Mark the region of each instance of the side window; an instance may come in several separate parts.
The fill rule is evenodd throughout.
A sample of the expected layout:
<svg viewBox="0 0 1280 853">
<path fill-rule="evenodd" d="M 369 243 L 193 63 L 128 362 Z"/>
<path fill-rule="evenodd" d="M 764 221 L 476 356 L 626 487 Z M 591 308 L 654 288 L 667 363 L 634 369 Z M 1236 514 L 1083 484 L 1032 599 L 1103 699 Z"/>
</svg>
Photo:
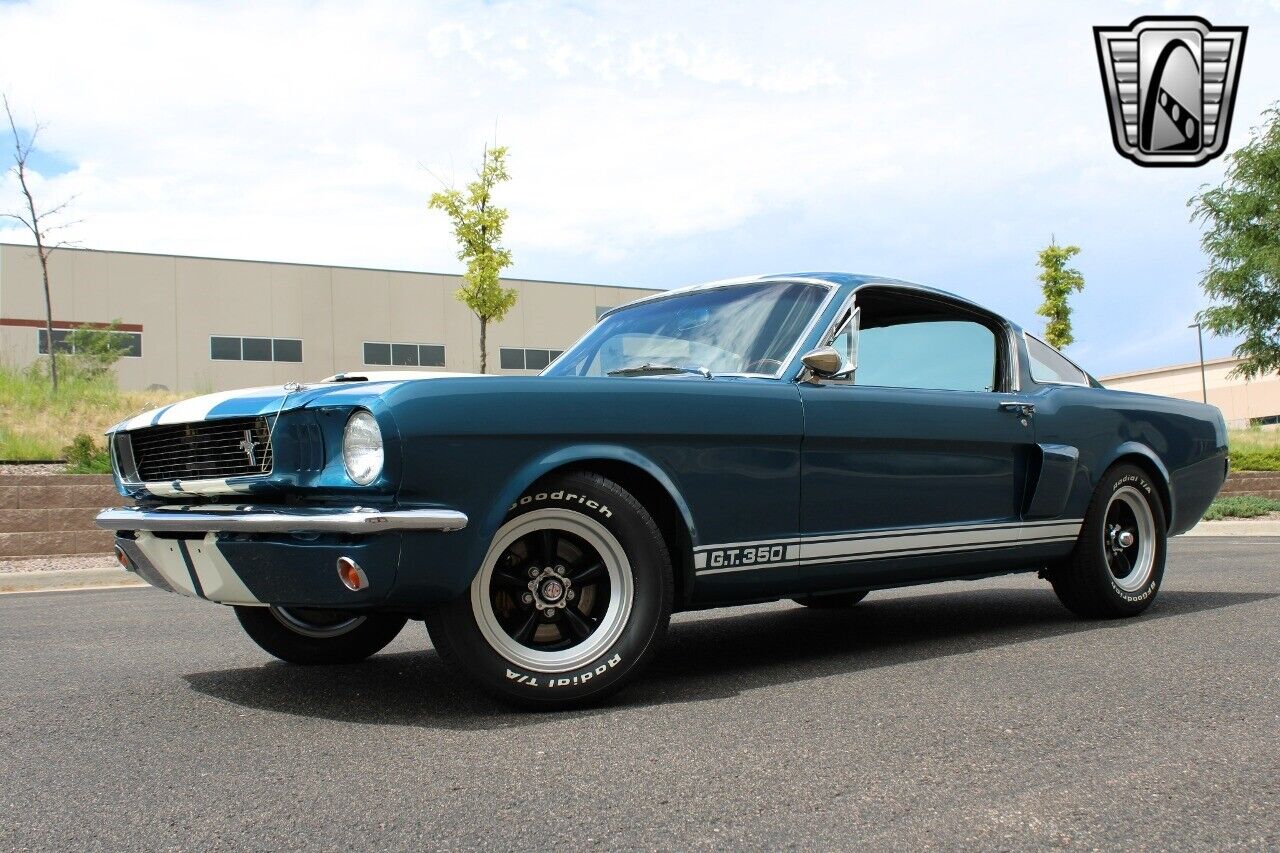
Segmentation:
<svg viewBox="0 0 1280 853">
<path fill-rule="evenodd" d="M 1031 335 L 1026 335 L 1026 339 L 1030 364 L 1030 370 L 1033 380 L 1039 383 L 1059 383 L 1083 385 L 1090 385 L 1089 381 L 1084 372 L 1069 362 L 1065 357 L 1049 346 Z"/>
<path fill-rule="evenodd" d="M 984 325 L 973 320 L 943 319 L 908 320 L 874 325 L 875 319 L 864 314 L 863 327 L 858 336 L 857 368 L 853 378 L 856 385 L 920 389 L 975 391 L 994 391 L 997 373 L 997 344 L 995 334 Z"/>
</svg>

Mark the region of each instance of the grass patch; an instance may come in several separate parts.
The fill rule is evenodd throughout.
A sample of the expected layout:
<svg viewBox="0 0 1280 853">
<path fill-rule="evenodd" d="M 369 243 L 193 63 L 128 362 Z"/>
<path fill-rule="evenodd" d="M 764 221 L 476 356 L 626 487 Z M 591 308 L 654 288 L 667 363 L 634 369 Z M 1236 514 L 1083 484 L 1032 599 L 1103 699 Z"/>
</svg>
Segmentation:
<svg viewBox="0 0 1280 853">
<path fill-rule="evenodd" d="M 1216 498 L 1202 517 L 1206 520 L 1219 520 L 1229 518 L 1253 518 L 1267 515 L 1272 512 L 1280 512 L 1280 500 L 1248 495 L 1236 495 Z"/>
<path fill-rule="evenodd" d="M 98 442 L 94 437 L 84 434 L 77 434 L 71 444 L 63 449 L 63 457 L 66 461 L 68 474 L 102 474 L 111 472 L 110 454 L 105 442 Z"/>
<path fill-rule="evenodd" d="M 78 435 L 89 436 L 100 445 L 104 431 L 116 423 L 148 409 L 175 401 L 184 396 L 165 392 L 123 392 L 116 388 L 111 376 L 88 379 L 72 376 L 61 382 L 57 395 L 53 394 L 48 381 L 37 373 L 0 365 L 0 460 L 64 459 L 64 449 L 72 445 Z"/>
<path fill-rule="evenodd" d="M 1253 428 L 1229 431 L 1229 444 L 1232 470 L 1247 471 L 1280 471 L 1280 429 L 1268 429 Z"/>
</svg>

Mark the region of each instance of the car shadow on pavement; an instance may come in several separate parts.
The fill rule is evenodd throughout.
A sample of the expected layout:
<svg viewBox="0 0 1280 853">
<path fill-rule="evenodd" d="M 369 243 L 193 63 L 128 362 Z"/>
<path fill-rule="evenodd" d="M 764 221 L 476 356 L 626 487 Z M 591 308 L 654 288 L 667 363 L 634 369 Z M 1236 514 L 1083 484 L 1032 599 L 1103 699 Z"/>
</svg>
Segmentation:
<svg viewBox="0 0 1280 853">
<path fill-rule="evenodd" d="M 1148 613 L 1131 620 L 1079 620 L 1066 611 L 1049 590 L 976 590 L 868 600 L 849 610 L 815 610 L 798 606 L 754 612 L 710 611 L 675 621 L 650 668 L 620 696 L 600 707 L 571 712 L 535 713 L 513 711 L 471 688 L 432 651 L 384 654 L 350 667 L 297 667 L 273 662 L 259 667 L 188 674 L 185 678 L 195 691 L 244 707 L 342 721 L 472 730 L 517 727 L 565 717 L 612 713 L 619 709 L 728 698 L 749 690 L 1028 643 L 1089 631 L 1139 631 L 1150 622 L 1278 597 L 1277 593 L 1166 590 Z"/>
</svg>

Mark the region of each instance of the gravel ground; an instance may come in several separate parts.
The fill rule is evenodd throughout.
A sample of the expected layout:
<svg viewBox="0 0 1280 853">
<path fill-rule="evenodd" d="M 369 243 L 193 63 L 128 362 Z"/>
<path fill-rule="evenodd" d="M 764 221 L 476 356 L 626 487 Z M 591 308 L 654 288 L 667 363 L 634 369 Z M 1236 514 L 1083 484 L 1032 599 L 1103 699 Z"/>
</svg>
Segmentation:
<svg viewBox="0 0 1280 853">
<path fill-rule="evenodd" d="M 0 476 L 8 475 L 13 476 L 34 476 L 57 475 L 66 473 L 66 465 L 62 463 L 0 463 Z"/>
<path fill-rule="evenodd" d="M 1085 621 L 1073 618 L 1034 575 L 879 592 L 849 611 L 810 611 L 787 602 L 678 615 L 650 670 L 616 700 L 600 708 L 568 713 L 517 714 L 476 694 L 431 651 L 421 624 L 412 623 L 385 652 L 352 667 L 290 667 L 272 661 L 244 636 L 229 610 L 148 589 L 0 596 L 0 850 L 689 849 L 1280 850 L 1280 561 L 1280 538 L 1210 539 L 1171 542 L 1166 585 L 1149 613 L 1131 620 Z"/>
<path fill-rule="evenodd" d="M 18 559 L 0 559 L 0 574 L 45 572 L 52 571 L 97 569 L 110 569 L 119 568 L 113 554 L 94 554 L 92 555 L 80 555 L 37 557 Z"/>
</svg>

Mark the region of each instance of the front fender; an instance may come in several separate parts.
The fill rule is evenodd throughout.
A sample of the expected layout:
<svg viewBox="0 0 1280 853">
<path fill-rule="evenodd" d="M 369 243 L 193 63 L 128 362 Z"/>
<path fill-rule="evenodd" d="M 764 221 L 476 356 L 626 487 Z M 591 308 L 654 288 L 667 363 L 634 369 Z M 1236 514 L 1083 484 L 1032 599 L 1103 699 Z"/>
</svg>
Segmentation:
<svg viewBox="0 0 1280 853">
<path fill-rule="evenodd" d="M 485 548 L 517 500 L 533 483 L 555 470 L 578 464 L 602 461 L 617 462 L 631 465 L 645 472 L 658 482 L 668 494 L 679 511 L 692 542 L 696 545 L 698 541 L 696 527 L 687 503 L 667 472 L 650 458 L 632 448 L 602 443 L 562 447 L 543 454 L 527 463 L 512 476 L 500 494 L 500 499 L 486 516 L 476 535 Z M 485 553 L 481 550 L 474 563 L 478 566 Z"/>
</svg>

